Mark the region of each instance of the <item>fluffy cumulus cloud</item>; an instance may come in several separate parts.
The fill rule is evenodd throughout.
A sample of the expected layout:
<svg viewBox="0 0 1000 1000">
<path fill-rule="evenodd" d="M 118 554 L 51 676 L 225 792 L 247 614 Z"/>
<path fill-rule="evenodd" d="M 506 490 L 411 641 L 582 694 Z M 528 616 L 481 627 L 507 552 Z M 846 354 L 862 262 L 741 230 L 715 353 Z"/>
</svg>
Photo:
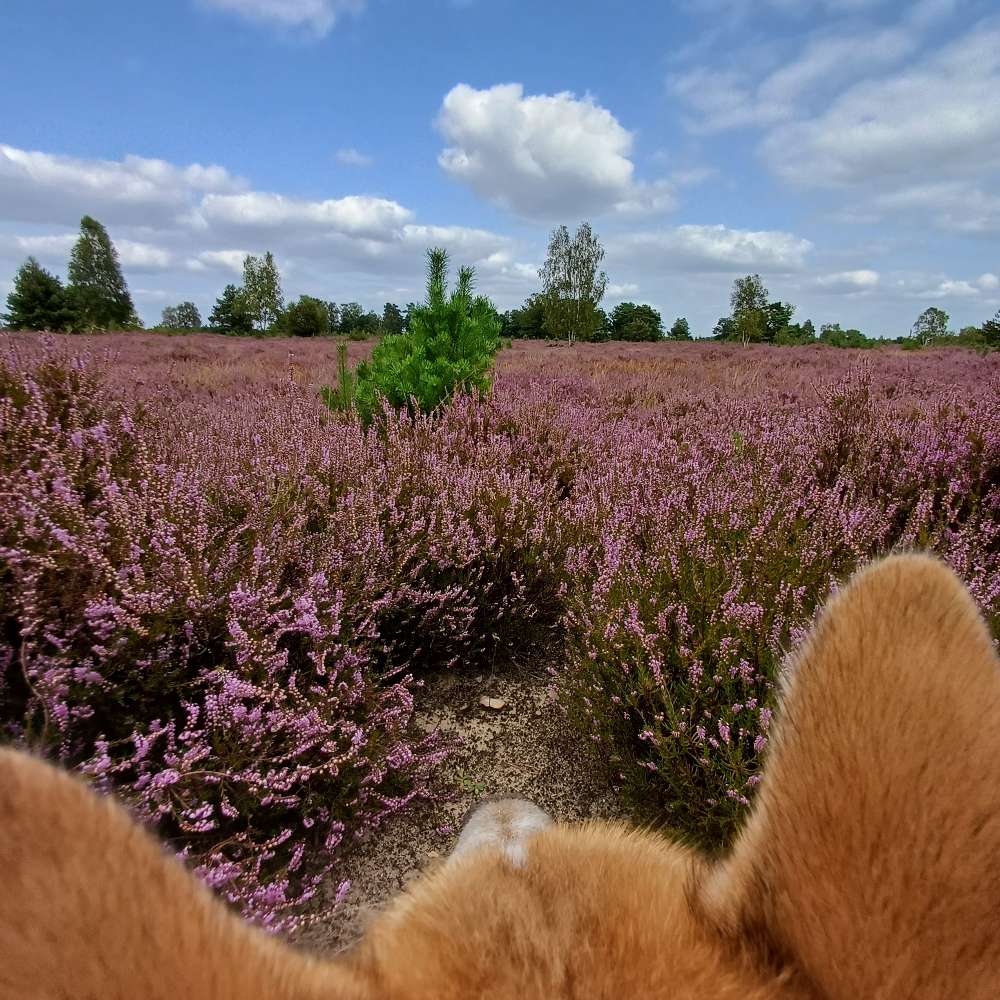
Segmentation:
<svg viewBox="0 0 1000 1000">
<path fill-rule="evenodd" d="M 115 245 L 123 266 L 136 271 L 159 271 L 168 269 L 173 263 L 173 256 L 170 251 L 158 246 L 144 242 L 127 239 L 118 239 Z"/>
<path fill-rule="evenodd" d="M 547 220 L 572 215 L 664 210 L 674 205 L 673 188 L 668 182 L 638 183 L 632 159 L 633 134 L 590 96 L 579 98 L 568 92 L 551 95 L 525 95 L 522 84 L 511 83 L 480 90 L 460 83 L 445 96 L 436 124 L 448 144 L 438 158 L 443 171 L 482 197 L 527 218 Z"/>
<path fill-rule="evenodd" d="M 216 225 L 228 228 L 251 229 L 264 232 L 279 230 L 305 232 L 321 230 L 326 232 L 377 237 L 390 235 L 411 218 L 413 213 L 394 201 L 366 196 L 354 196 L 316 201 L 289 198 L 279 194 L 253 191 L 230 195 L 206 195 L 191 220 L 202 227 Z"/>
<path fill-rule="evenodd" d="M 537 261 L 525 262 L 520 255 L 535 253 L 509 237 L 480 228 L 418 222 L 413 211 L 391 199 L 365 195 L 313 200 L 256 190 L 219 167 L 184 166 L 130 156 L 119 161 L 87 160 L 5 146 L 0 147 L 0 274 L 5 280 L 30 253 L 51 269 L 63 274 L 82 214 L 92 214 L 108 226 L 127 277 L 148 310 L 146 319 L 156 319 L 160 294 L 144 274 L 156 274 L 167 298 L 194 298 L 207 310 L 223 283 L 239 278 L 245 255 L 270 249 L 276 254 L 290 297 L 306 292 L 340 300 L 355 299 L 380 305 L 379 298 L 417 299 L 423 293 L 425 249 L 436 245 L 447 246 L 457 264 L 475 264 L 483 287 L 507 305 L 522 300 L 537 282 Z"/>
<path fill-rule="evenodd" d="M 763 274 L 785 274 L 802 270 L 814 245 L 808 240 L 783 231 L 752 231 L 730 228 L 723 225 L 697 225 L 689 224 L 657 230 L 627 233 L 613 238 L 608 242 L 608 258 L 613 261 L 675 271 L 737 273 L 757 271 Z"/>
<path fill-rule="evenodd" d="M 35 223 L 66 222 L 66 216 L 83 208 L 105 221 L 140 224 L 152 220 L 165 221 L 196 198 L 212 193 L 227 193 L 243 190 L 247 185 L 220 166 L 195 164 L 179 167 L 162 160 L 128 156 L 119 161 L 84 159 L 0 145 L 0 218 Z"/>
<path fill-rule="evenodd" d="M 366 6 L 366 0 L 200 0 L 205 7 L 240 16 L 252 21 L 273 24 L 288 29 L 301 29 L 320 37 L 329 34 L 343 13 L 360 14 Z"/>
</svg>

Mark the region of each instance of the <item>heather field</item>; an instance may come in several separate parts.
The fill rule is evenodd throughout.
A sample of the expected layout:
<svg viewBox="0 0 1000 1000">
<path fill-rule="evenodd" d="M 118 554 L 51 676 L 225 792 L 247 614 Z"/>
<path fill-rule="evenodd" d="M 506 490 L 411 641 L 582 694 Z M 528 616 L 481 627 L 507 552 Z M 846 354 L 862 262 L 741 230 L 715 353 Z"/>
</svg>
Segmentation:
<svg viewBox="0 0 1000 1000">
<path fill-rule="evenodd" d="M 0 346 L 0 719 L 4 738 L 41 747 L 120 795 L 188 857 L 203 878 L 255 920 L 287 930 L 322 886 L 337 883 L 343 853 L 419 802 L 448 793 L 439 778 L 454 736 L 413 726 L 425 679 L 528 667 L 549 671 L 556 702 L 608 788 L 642 814 L 712 848 L 726 843 L 751 799 L 766 746 L 779 663 L 836 583 L 869 558 L 901 546 L 934 549 L 958 571 L 1000 633 L 1000 354 L 775 348 L 709 343 L 559 346 L 523 341 L 500 353 L 492 396 L 456 399 L 437 419 L 391 415 L 370 431 L 320 405 L 317 388 L 335 377 L 333 342 L 125 334 L 90 337 L 8 336 Z M 353 361 L 371 345 L 350 344 Z"/>
</svg>

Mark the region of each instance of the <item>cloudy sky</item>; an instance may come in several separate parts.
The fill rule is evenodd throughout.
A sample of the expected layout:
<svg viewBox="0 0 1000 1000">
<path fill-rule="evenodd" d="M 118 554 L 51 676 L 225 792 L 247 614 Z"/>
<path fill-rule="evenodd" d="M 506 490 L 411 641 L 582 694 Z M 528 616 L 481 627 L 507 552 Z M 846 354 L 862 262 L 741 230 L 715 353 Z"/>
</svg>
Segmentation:
<svg viewBox="0 0 1000 1000">
<path fill-rule="evenodd" d="M 905 333 L 923 307 L 938 305 L 959 325 L 982 322 L 1000 307 L 1000 16 L 993 0 L 618 0 L 159 0 L 4 0 L 0 16 L 6 83 L 0 90 L 0 296 L 26 254 L 61 274 L 81 215 L 88 212 L 107 224 L 143 319 L 155 323 L 164 304 L 192 298 L 206 314 L 223 285 L 237 278 L 244 253 L 274 250 L 290 297 L 303 293 L 374 307 L 421 297 L 424 248 L 444 244 L 457 263 L 475 263 L 481 289 L 505 309 L 534 291 L 550 228 L 589 219 L 607 248 L 608 307 L 625 298 L 653 303 L 668 320 L 684 315 L 704 335 L 726 311 L 733 277 L 759 271 L 773 296 L 797 304 L 797 318 L 856 326 L 874 335 Z"/>
</svg>

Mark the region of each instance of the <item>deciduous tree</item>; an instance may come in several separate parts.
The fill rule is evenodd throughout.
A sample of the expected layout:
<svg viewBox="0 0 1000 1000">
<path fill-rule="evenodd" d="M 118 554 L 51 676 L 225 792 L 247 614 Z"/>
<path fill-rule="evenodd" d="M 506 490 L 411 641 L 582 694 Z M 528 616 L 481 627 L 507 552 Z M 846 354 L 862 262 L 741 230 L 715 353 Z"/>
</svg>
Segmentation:
<svg viewBox="0 0 1000 1000">
<path fill-rule="evenodd" d="M 735 280 L 731 295 L 731 316 L 734 326 L 735 338 L 745 344 L 764 341 L 767 329 L 768 293 L 758 273 Z"/>
<path fill-rule="evenodd" d="M 543 339 L 545 335 L 545 310 L 546 304 L 544 294 L 536 293 L 530 296 L 520 308 L 512 310 L 508 313 L 506 328 L 506 335 L 515 339 Z"/>
<path fill-rule="evenodd" d="M 607 275 L 598 269 L 604 257 L 604 250 L 589 223 L 583 222 L 571 240 L 567 227 L 561 225 L 551 233 L 546 261 L 539 273 L 545 298 L 545 327 L 548 334 L 558 339 L 566 338 L 571 344 L 575 339 L 592 340 L 599 323 L 597 308 L 607 287 Z"/>
<path fill-rule="evenodd" d="M 159 326 L 164 329 L 175 330 L 196 330 L 201 328 L 202 324 L 200 313 L 195 304 L 189 301 L 184 301 L 178 305 L 164 307 Z"/>
<path fill-rule="evenodd" d="M 284 312 L 281 321 L 282 332 L 289 336 L 304 337 L 324 336 L 330 332 L 329 323 L 329 311 L 326 303 L 312 296 L 302 295 L 297 302 L 290 304 Z"/>
<path fill-rule="evenodd" d="M 948 332 L 949 314 L 936 307 L 929 307 L 916 320 L 911 330 L 911 335 L 919 344 L 924 345 L 928 344 L 936 338 L 946 336 Z"/>
<path fill-rule="evenodd" d="M 277 320 L 283 309 L 283 299 L 279 273 L 272 253 L 268 250 L 262 258 L 249 255 L 244 259 L 243 292 L 255 329 L 262 333 L 270 329 Z"/>
</svg>

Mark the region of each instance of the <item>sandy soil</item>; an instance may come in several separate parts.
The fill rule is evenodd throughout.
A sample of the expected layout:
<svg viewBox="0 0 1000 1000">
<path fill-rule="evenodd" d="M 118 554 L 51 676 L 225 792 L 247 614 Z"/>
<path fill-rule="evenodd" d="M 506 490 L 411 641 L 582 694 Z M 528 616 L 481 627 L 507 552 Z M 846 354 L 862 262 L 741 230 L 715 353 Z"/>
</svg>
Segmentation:
<svg viewBox="0 0 1000 1000">
<path fill-rule="evenodd" d="M 516 673 L 468 675 L 448 674 L 430 680 L 418 701 L 418 724 L 460 738 L 463 744 L 444 767 L 443 781 L 454 789 L 448 800 L 421 807 L 394 820 L 344 858 L 337 880 L 350 879 L 353 888 L 333 917 L 298 931 L 294 943 L 311 950 L 332 952 L 348 946 L 360 936 L 374 913 L 412 880 L 449 854 L 469 810 L 485 797 L 501 794 L 528 799 L 562 821 L 623 816 L 621 805 L 598 774 L 577 735 L 568 728 L 554 702 L 549 678 L 540 672 L 521 671 Z M 479 702 L 484 695 L 504 701 L 502 709 L 483 708 Z"/>
</svg>

